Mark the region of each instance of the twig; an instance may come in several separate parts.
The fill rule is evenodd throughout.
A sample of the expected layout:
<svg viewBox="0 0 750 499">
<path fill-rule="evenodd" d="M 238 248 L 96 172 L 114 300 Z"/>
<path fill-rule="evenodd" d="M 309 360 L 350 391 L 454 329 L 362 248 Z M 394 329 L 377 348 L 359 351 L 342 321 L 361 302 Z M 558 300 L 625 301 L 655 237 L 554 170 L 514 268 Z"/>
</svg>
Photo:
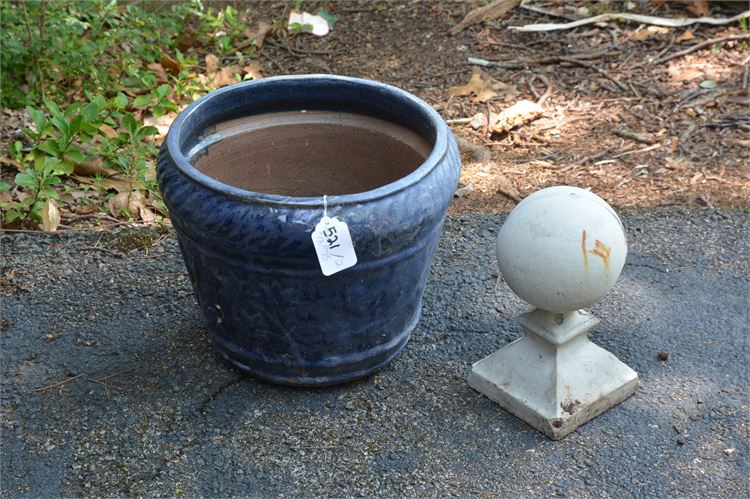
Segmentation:
<svg viewBox="0 0 750 499">
<path fill-rule="evenodd" d="M 122 370 L 114 372 L 97 380 L 90 380 L 96 382 L 103 382 L 111 378 L 120 376 L 131 373 L 141 367 L 144 364 L 139 364 L 132 367 Z"/>
<path fill-rule="evenodd" d="M 90 250 L 87 256 L 94 250 L 103 252 L 111 254 L 119 258 L 124 258 L 125 254 L 104 247 L 98 246 L 84 246 L 79 249 Z"/>
<path fill-rule="evenodd" d="M 510 26 L 510 29 L 523 32 L 530 32 L 563 30 L 572 29 L 585 25 L 609 21 L 615 21 L 626 20 L 644 24 L 654 25 L 668 27 L 682 27 L 698 23 L 717 25 L 723 25 L 732 23 L 748 17 L 750 17 L 750 9 L 731 18 L 716 18 L 706 17 L 682 19 L 673 19 L 626 13 L 607 13 L 592 17 L 571 22 L 570 23 L 532 24 L 524 26 Z"/>
<path fill-rule="evenodd" d="M 84 373 L 79 373 L 78 375 L 71 377 L 65 379 L 45 386 L 35 388 L 33 391 L 38 392 L 46 391 L 46 390 L 60 386 L 61 386 L 84 375 Z"/>
<path fill-rule="evenodd" d="M 331 51 L 313 50 L 303 49 L 295 47 L 290 47 L 288 44 L 271 41 L 269 39 L 268 45 L 274 46 L 278 48 L 282 48 L 286 50 L 291 54 L 298 57 L 305 55 L 331 55 L 334 53 Z"/>
<path fill-rule="evenodd" d="M 601 74 L 614 83 L 624 92 L 628 92 L 629 88 L 618 79 L 610 74 L 606 71 L 594 65 L 583 60 L 565 57 L 559 58 L 563 61 L 570 62 L 593 70 Z"/>
<path fill-rule="evenodd" d="M 532 5 L 528 5 L 528 0 L 523 0 L 519 7 L 532 12 L 538 13 L 552 17 L 558 17 L 566 19 L 570 21 L 575 21 L 579 19 L 569 14 L 564 13 L 560 13 L 553 11 L 543 9 Z"/>
<path fill-rule="evenodd" d="M 632 140 L 644 144 L 651 145 L 658 141 L 652 136 L 647 134 L 641 134 L 628 131 L 624 130 L 613 130 L 612 133 L 622 138 Z"/>
<path fill-rule="evenodd" d="M 77 221 L 89 219 L 95 219 L 111 221 L 116 222 L 122 222 L 118 219 L 105 214 L 95 213 L 90 214 L 81 215 L 71 214 L 67 214 L 62 217 L 63 220 L 68 221 Z"/>
<path fill-rule="evenodd" d="M 531 92 L 537 100 L 537 104 L 542 105 L 551 94 L 552 92 L 552 85 L 548 78 L 544 75 L 538 74 L 532 74 L 527 83 Z M 546 88 L 545 92 L 540 97 L 534 88 L 534 84 L 537 79 L 541 81 L 545 84 Z"/>
<path fill-rule="evenodd" d="M 496 67 L 502 69 L 524 69 L 529 66 L 538 65 L 555 64 L 561 62 L 568 62 L 597 59 L 608 56 L 619 55 L 621 51 L 608 51 L 589 52 L 588 53 L 574 54 L 567 56 L 552 56 L 522 61 L 492 61 L 479 58 L 469 57 L 467 62 L 471 65 L 476 65 L 484 67 Z"/>
<path fill-rule="evenodd" d="M 681 57 L 709 46 L 728 41 L 739 40 L 746 40 L 750 39 L 750 34 L 741 34 L 739 35 L 729 35 L 710 39 L 692 46 L 686 49 L 669 55 L 655 61 L 651 64 L 660 64 L 676 58 Z"/>
<path fill-rule="evenodd" d="M 662 145 L 658 143 L 645 148 L 637 150 L 630 150 L 616 155 L 611 157 L 611 159 L 614 159 L 633 154 L 636 154 L 650 151 L 658 148 Z"/>
<path fill-rule="evenodd" d="M 448 124 L 464 124 L 472 122 L 472 118 L 457 118 L 455 119 L 450 119 L 446 120 L 447 125 Z"/>
<path fill-rule="evenodd" d="M 112 227 L 125 225 L 138 226 L 152 226 L 154 222 L 130 221 L 122 221 L 120 222 L 90 227 L 72 227 L 56 231 L 56 233 L 69 232 L 82 232 L 86 231 L 107 229 Z M 45 234 L 49 235 L 55 233 L 46 232 L 39 230 L 17 229 L 12 229 L 0 228 L 0 234 L 5 232 L 12 233 L 24 233 Z"/>
</svg>

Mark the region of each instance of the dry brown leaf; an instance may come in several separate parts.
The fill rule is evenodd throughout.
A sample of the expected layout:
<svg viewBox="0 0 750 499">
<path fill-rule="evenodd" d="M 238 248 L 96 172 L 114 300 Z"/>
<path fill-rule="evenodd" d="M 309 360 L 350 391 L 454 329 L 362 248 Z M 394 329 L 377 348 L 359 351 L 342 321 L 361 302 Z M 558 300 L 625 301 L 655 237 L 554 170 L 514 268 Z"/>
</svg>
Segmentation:
<svg viewBox="0 0 750 499">
<path fill-rule="evenodd" d="M 709 3 L 705 0 L 680 0 L 680 3 L 684 4 L 687 10 L 696 17 L 702 17 L 707 16 L 710 12 L 710 7 Z"/>
<path fill-rule="evenodd" d="M 215 55 L 210 53 L 205 56 L 206 72 L 209 75 L 216 73 L 220 67 L 220 59 Z"/>
<path fill-rule="evenodd" d="M 248 39 L 236 48 L 244 48 L 254 44 L 257 48 L 261 47 L 267 34 L 271 28 L 271 24 L 265 21 L 259 21 L 255 28 L 248 28 L 243 32 Z"/>
<path fill-rule="evenodd" d="M 465 85 L 451 87 L 450 94 L 458 96 L 469 96 L 470 100 L 474 102 L 486 102 L 499 95 L 499 91 L 507 89 L 507 85 L 494 79 L 484 71 L 477 67 L 472 67 L 472 75 L 469 82 Z"/>
<path fill-rule="evenodd" d="M 162 64 L 158 63 L 152 63 L 147 65 L 147 68 L 153 72 L 157 76 L 159 83 L 168 83 L 169 79 L 167 74 Z"/>
<path fill-rule="evenodd" d="M 243 70 L 240 66 L 236 65 L 231 65 L 223 68 L 217 73 L 214 76 L 212 82 L 216 87 L 222 87 L 230 85 L 238 82 L 236 75 L 238 74 L 243 75 Z"/>
<path fill-rule="evenodd" d="M 74 165 L 74 174 L 77 175 L 92 177 L 98 175 L 105 177 L 108 177 L 116 174 L 117 172 L 111 169 L 105 168 L 102 164 L 101 158 L 94 158 L 94 159 L 80 163 Z"/>
<path fill-rule="evenodd" d="M 183 69 L 181 63 L 167 54 L 163 54 L 160 60 L 161 65 L 170 73 L 174 76 L 178 76 L 181 70 Z"/>
<path fill-rule="evenodd" d="M 519 4 L 521 0 L 495 0 L 494 2 L 474 9 L 467 13 L 460 23 L 449 30 L 449 35 L 455 35 L 471 25 L 495 19 L 501 16 Z"/>
<path fill-rule="evenodd" d="M 99 208 L 99 204 L 92 204 L 88 205 L 76 205 L 73 212 L 77 215 L 88 215 L 97 212 Z"/>
<path fill-rule="evenodd" d="M 60 224 L 61 218 L 59 210 L 56 203 L 53 199 L 48 199 L 45 204 L 42 210 L 42 227 L 44 231 L 51 232 L 55 232 Z"/>
<path fill-rule="evenodd" d="M 507 132 L 515 128 L 540 118 L 544 113 L 543 109 L 538 103 L 526 100 L 521 100 L 512 106 L 506 109 L 494 117 L 491 126 L 492 133 L 500 133 Z"/>
<path fill-rule="evenodd" d="M 142 221 L 149 223 L 156 221 L 156 214 L 149 208 L 145 206 L 141 206 L 139 209 L 139 215 Z"/>
<path fill-rule="evenodd" d="M 135 218 L 136 216 L 140 217 L 143 209 L 150 211 L 145 205 L 145 199 L 143 193 L 140 191 L 133 190 L 133 191 L 120 192 L 106 203 L 109 211 L 113 216 L 117 217 L 121 216 L 126 210 L 129 215 Z"/>
<path fill-rule="evenodd" d="M 688 30 L 683 33 L 677 37 L 675 41 L 678 43 L 681 43 L 685 41 L 689 41 L 695 39 L 695 37 L 692 31 Z"/>
<path fill-rule="evenodd" d="M 263 78 L 260 64 L 256 62 L 251 62 L 243 68 L 244 73 L 251 76 L 253 80 L 257 80 Z"/>
<path fill-rule="evenodd" d="M 118 133 L 110 126 L 106 124 L 102 124 L 101 126 L 100 124 L 99 130 L 105 134 L 108 138 L 113 138 L 117 137 Z"/>
</svg>

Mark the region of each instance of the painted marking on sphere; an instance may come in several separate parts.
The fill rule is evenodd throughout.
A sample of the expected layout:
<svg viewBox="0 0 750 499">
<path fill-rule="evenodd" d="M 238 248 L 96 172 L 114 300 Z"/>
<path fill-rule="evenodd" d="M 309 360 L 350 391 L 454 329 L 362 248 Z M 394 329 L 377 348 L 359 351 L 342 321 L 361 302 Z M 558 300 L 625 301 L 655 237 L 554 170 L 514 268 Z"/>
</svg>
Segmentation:
<svg viewBox="0 0 750 499">
<path fill-rule="evenodd" d="M 609 261 L 611 254 L 611 247 L 605 245 L 597 239 L 595 242 L 595 249 L 591 250 L 591 253 L 595 255 L 600 257 L 603 261 L 606 273 L 609 273 Z"/>
<path fill-rule="evenodd" d="M 583 257 L 584 267 L 585 270 L 588 271 L 588 259 L 586 245 L 586 232 L 584 229 L 582 232 L 581 248 Z"/>
</svg>

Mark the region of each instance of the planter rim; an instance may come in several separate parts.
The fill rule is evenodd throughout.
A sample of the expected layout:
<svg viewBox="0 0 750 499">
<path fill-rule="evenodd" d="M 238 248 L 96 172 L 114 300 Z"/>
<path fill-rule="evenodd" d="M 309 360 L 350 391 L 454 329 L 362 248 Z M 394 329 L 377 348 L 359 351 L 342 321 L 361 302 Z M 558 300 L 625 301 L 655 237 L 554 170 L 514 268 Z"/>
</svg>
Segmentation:
<svg viewBox="0 0 750 499">
<path fill-rule="evenodd" d="M 188 117 L 207 106 L 216 96 L 227 93 L 243 92 L 252 87 L 266 85 L 274 85 L 293 80 L 308 80 L 312 83 L 319 82 L 330 82 L 351 83 L 365 87 L 376 88 L 390 97 L 408 100 L 421 112 L 427 116 L 435 131 L 435 139 L 431 152 L 421 165 L 409 174 L 395 181 L 372 190 L 350 194 L 326 196 L 327 206 L 336 206 L 358 204 L 379 199 L 402 190 L 414 184 L 427 175 L 438 165 L 448 150 L 448 129 L 442 118 L 434 109 L 421 99 L 397 87 L 376 81 L 345 76 L 320 74 L 292 75 L 278 76 L 238 83 L 211 92 L 193 102 L 181 112 L 171 125 L 166 138 L 166 145 L 176 167 L 184 174 L 197 183 L 214 191 L 242 201 L 247 201 L 259 204 L 288 205 L 302 208 L 307 207 L 315 208 L 324 207 L 323 197 L 293 197 L 246 190 L 223 183 L 201 172 L 190 163 L 180 147 L 180 137 L 183 125 Z"/>
</svg>

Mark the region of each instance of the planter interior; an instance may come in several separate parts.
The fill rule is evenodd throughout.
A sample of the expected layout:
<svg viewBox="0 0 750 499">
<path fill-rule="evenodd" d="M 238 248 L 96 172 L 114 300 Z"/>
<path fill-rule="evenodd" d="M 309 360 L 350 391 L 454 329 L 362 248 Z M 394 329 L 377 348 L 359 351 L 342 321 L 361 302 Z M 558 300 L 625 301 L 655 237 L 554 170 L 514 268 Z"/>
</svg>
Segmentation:
<svg viewBox="0 0 750 499">
<path fill-rule="evenodd" d="M 193 148 L 191 161 L 198 170 L 222 183 L 250 191 L 294 197 L 319 197 L 325 195 L 343 195 L 369 191 L 393 182 L 411 173 L 422 164 L 431 151 L 432 145 L 427 139 L 399 124 L 360 114 L 314 110 L 299 110 L 255 115 L 228 120 L 215 125 L 201 147 Z"/>
</svg>

